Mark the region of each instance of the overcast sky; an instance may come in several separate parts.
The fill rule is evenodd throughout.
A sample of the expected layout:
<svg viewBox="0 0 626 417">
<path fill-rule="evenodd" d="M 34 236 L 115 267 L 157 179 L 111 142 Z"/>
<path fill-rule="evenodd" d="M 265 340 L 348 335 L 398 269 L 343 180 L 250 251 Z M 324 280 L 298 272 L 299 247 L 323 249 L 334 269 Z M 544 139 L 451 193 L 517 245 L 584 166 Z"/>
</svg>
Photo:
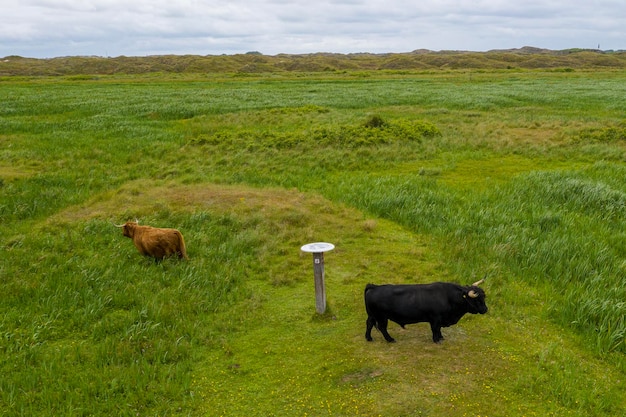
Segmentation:
<svg viewBox="0 0 626 417">
<path fill-rule="evenodd" d="M 608 50 L 626 49 L 626 1 L 621 0 L 276 0 L 3 0 L 0 9 L 0 57 L 15 55 L 38 58 L 84 55 L 107 56 L 138 56 L 172 54 L 219 55 L 256 51 L 268 55 L 283 53 L 298 54 L 319 52 L 358 53 L 410 52 L 417 49 L 482 51 L 530 46 L 551 49 L 588 48 Z"/>
</svg>

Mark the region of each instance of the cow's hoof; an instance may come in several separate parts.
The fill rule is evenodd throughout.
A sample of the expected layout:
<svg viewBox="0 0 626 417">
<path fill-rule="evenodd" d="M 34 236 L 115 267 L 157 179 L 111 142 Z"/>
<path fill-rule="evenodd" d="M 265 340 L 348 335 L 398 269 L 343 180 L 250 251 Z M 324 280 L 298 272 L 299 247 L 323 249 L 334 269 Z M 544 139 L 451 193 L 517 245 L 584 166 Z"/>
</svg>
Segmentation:
<svg viewBox="0 0 626 417">
<path fill-rule="evenodd" d="M 395 343 L 396 341 L 396 340 L 392 338 L 393 339 L 387 339 L 387 342 L 390 343 Z"/>
</svg>

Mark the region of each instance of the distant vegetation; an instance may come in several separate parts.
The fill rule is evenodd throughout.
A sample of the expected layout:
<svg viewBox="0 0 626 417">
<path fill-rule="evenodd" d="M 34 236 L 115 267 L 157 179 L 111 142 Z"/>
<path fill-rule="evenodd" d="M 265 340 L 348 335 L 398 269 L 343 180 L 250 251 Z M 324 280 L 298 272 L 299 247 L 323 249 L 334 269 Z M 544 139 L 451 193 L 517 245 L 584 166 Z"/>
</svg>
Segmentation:
<svg viewBox="0 0 626 417">
<path fill-rule="evenodd" d="M 381 54 L 363 53 L 341 54 L 330 53 L 263 55 L 257 51 L 232 55 L 172 55 L 137 57 L 102 57 L 98 56 L 76 57 L 59 57 L 47 59 L 37 59 L 14 56 L 9 56 L 0 60 L 0 76 L 18 75 L 27 76 L 39 76 L 99 74 L 184 73 L 254 73 L 352 71 L 365 70 L 387 71 L 461 69 L 487 69 L 494 70 L 517 69 L 560 69 L 565 70 L 598 68 L 607 69 L 626 69 L 626 51 L 606 51 L 586 49 L 571 49 L 557 51 L 528 47 L 518 49 L 496 50 L 485 52 L 416 50 L 408 53 L 389 53 Z"/>
</svg>

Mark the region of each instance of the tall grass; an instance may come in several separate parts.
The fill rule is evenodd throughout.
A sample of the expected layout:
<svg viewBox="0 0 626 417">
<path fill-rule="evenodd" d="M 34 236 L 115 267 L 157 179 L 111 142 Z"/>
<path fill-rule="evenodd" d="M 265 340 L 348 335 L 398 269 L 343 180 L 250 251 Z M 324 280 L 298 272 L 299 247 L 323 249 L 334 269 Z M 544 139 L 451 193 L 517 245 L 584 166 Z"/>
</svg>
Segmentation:
<svg viewBox="0 0 626 417">
<path fill-rule="evenodd" d="M 626 352 L 626 329 L 624 321 L 626 314 L 626 285 L 623 281 L 625 244 L 624 240 L 626 197 L 623 184 L 613 181 L 625 174 L 623 165 L 603 162 L 582 171 L 538 171 L 518 176 L 509 183 L 468 196 L 444 187 L 433 178 L 419 176 L 357 177 L 340 184 L 337 193 L 349 203 L 379 216 L 394 220 L 420 233 L 435 234 L 449 249 L 449 255 L 457 259 L 461 275 L 475 274 L 479 270 L 489 271 L 489 265 L 499 265 L 505 275 L 511 275 L 532 285 L 539 281 L 551 283 L 554 293 L 551 302 L 551 314 L 561 325 L 574 327 L 584 332 L 597 352 L 604 353 L 616 350 Z M 600 172 L 610 178 L 610 184 L 601 179 Z"/>
<path fill-rule="evenodd" d="M 623 412 L 624 403 L 615 393 L 623 386 L 624 324 L 623 236 L 626 194 L 620 121 L 624 110 L 624 75 L 595 73 L 444 72 L 380 78 L 347 74 L 294 78 L 228 77 L 217 81 L 201 76 L 178 80 L 159 77 L 1 81 L 5 97 L 0 110 L 0 270 L 4 297 L 0 309 L 0 415 L 135 415 L 202 414 L 208 404 L 253 415 L 245 394 L 260 394 L 257 414 L 272 415 L 277 386 L 282 394 L 281 409 L 294 413 L 319 412 L 352 415 L 357 410 L 399 415 L 427 414 L 459 415 L 449 404 L 502 414 L 532 409 L 525 401 L 545 412 L 569 411 L 573 416 Z M 389 348 L 362 344 L 362 283 L 399 275 L 401 280 L 451 279 L 462 281 L 481 276 L 489 272 L 493 322 L 468 321 L 468 328 L 481 329 L 480 335 L 452 332 L 457 341 L 438 350 L 421 345 L 420 355 L 409 345 Z M 304 304 L 309 266 L 294 254 L 302 243 L 329 237 L 337 244 L 333 315 L 314 322 Z M 137 217 L 144 223 L 177 227 L 185 234 L 191 260 L 155 262 L 142 258 L 112 224 Z M 574 399 L 598 380 L 599 368 L 613 384 L 605 393 L 591 392 L 578 403 Z M 491 400 L 501 394 L 502 406 L 472 401 L 489 384 Z M 446 353 L 455 358 L 477 357 L 482 360 L 450 366 Z M 227 184 L 259 188 L 256 192 L 221 191 Z M 536 330 L 517 319 L 525 314 L 542 323 Z M 588 378 L 574 375 L 572 369 L 585 361 Z M 532 352 L 518 349 L 522 338 L 533 338 Z M 488 325 L 516 325 L 520 336 Z M 563 335 L 564 343 L 543 333 L 543 326 Z M 546 404 L 549 381 L 557 404 Z M 307 347 L 307 338 L 316 339 L 319 351 Z M 280 359 L 292 354 L 287 371 Z M 465 374 L 468 388 L 455 385 Z M 324 403 L 318 399 L 329 391 L 332 398 Z M 213 391 L 225 396 L 207 401 Z M 425 379 L 429 388 L 414 391 Z M 517 357 L 535 364 L 526 368 Z M 382 399 L 394 395 L 392 406 Z"/>
<path fill-rule="evenodd" d="M 71 224 L 63 222 L 43 227 L 3 252 L 2 260 L 4 283 L 2 333 L 2 371 L 5 376 L 0 383 L 4 413 L 11 415 L 90 415 L 99 414 L 132 415 L 150 413 L 165 413 L 175 409 L 193 410 L 193 403 L 189 397 L 191 368 L 198 347 L 217 343 L 215 326 L 210 323 L 210 314 L 224 309 L 242 297 L 242 279 L 245 275 L 246 259 L 255 256 L 254 231 L 246 230 L 236 219 L 198 214 L 189 219 L 198 231 L 185 235 L 192 247 L 189 254 L 203 261 L 183 263 L 169 260 L 159 264 L 141 258 L 129 239 L 124 238 L 108 221 L 95 219 Z M 164 217 L 154 221 L 176 221 L 176 217 Z M 195 246 L 197 241 L 204 241 L 208 246 Z"/>
</svg>

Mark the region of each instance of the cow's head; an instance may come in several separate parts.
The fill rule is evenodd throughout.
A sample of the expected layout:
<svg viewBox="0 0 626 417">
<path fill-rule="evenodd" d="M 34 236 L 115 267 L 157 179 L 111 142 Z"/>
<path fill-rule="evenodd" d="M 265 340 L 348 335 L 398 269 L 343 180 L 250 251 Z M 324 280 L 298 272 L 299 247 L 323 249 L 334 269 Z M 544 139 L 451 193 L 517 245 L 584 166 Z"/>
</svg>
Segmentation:
<svg viewBox="0 0 626 417">
<path fill-rule="evenodd" d="M 470 287 L 466 287 L 465 290 L 464 297 L 469 305 L 468 312 L 474 314 L 484 314 L 488 311 L 488 307 L 486 306 L 485 299 L 486 296 L 484 291 L 480 288 L 478 286 L 484 282 L 484 279 L 480 280 L 480 281 L 473 283 Z"/>
<path fill-rule="evenodd" d="M 121 225 L 114 225 L 117 227 L 122 228 L 123 234 L 123 236 L 128 237 L 132 239 L 135 233 L 135 230 L 138 225 L 138 221 L 134 221 L 134 222 L 129 221 Z"/>
</svg>

